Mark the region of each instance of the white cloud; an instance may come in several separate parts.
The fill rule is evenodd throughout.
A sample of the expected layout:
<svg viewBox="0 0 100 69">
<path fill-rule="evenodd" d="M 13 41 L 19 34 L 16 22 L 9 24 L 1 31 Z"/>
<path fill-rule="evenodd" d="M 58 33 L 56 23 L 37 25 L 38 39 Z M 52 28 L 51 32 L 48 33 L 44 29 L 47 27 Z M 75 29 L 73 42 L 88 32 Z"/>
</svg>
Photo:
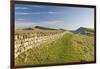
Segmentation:
<svg viewBox="0 0 100 69">
<path fill-rule="evenodd" d="M 58 12 L 35 12 L 31 13 L 27 12 L 16 12 L 15 14 L 27 15 L 28 14 L 36 14 L 34 15 L 38 14 L 36 15 L 41 14 L 47 14 L 45 13 L 52 14 L 56 14 Z"/>
<path fill-rule="evenodd" d="M 14 13 L 17 14 L 22 14 L 23 15 L 30 14 L 32 13 L 28 13 L 18 12 Z"/>
<path fill-rule="evenodd" d="M 34 5 L 31 7 L 43 7 L 40 5 Z"/>
<path fill-rule="evenodd" d="M 23 19 L 16 19 L 19 21 L 25 20 Z"/>
<path fill-rule="evenodd" d="M 42 13 L 36 12 L 32 13 L 26 12 L 16 12 L 15 14 L 27 15 L 28 14 L 40 14 Z"/>
<path fill-rule="evenodd" d="M 51 12 L 53 11 L 47 13 L 52 14 L 58 13 L 56 12 Z"/>
<path fill-rule="evenodd" d="M 15 9 L 28 9 L 30 8 L 24 7 L 15 7 Z"/>
</svg>

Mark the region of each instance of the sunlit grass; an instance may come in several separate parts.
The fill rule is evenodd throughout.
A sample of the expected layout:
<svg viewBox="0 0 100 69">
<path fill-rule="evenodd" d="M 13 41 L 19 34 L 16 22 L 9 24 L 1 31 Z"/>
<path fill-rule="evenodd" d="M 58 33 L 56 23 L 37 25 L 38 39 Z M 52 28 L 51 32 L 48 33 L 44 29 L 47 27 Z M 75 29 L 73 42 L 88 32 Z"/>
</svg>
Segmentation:
<svg viewBox="0 0 100 69">
<path fill-rule="evenodd" d="M 25 65 L 40 64 L 50 64 L 63 63 L 78 62 L 94 61 L 94 41 L 92 40 L 95 40 L 91 37 L 83 35 L 78 34 L 66 33 L 64 36 L 57 40 L 52 42 L 53 43 L 47 44 L 42 44 L 41 46 L 32 48 L 33 49 L 30 49 L 27 51 L 19 55 L 15 60 L 15 65 Z"/>
</svg>

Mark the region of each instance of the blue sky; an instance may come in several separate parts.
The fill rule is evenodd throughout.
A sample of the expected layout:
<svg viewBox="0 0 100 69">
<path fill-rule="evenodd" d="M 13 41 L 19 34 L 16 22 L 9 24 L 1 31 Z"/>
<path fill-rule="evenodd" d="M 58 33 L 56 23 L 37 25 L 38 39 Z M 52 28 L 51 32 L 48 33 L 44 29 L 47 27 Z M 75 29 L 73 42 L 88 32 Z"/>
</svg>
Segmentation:
<svg viewBox="0 0 100 69">
<path fill-rule="evenodd" d="M 93 28 L 94 26 L 94 9 L 92 8 L 86 8 L 74 7 L 54 6 L 43 5 L 39 5 L 31 4 L 33 5 L 27 4 L 16 4 L 15 7 L 15 28 L 17 29 L 32 27 L 36 26 L 40 26 L 54 28 L 61 28 L 69 30 L 74 30 L 80 27 L 86 27 Z"/>
</svg>

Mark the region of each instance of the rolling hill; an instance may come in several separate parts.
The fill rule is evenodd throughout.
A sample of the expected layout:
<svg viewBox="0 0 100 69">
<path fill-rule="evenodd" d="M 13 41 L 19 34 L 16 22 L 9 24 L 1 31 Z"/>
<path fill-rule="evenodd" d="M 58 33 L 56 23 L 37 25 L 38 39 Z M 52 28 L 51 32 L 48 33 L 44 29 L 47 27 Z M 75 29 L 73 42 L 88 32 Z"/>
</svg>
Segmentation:
<svg viewBox="0 0 100 69">
<path fill-rule="evenodd" d="M 36 29 L 38 29 L 49 30 L 58 30 L 56 29 L 46 27 L 38 26 L 33 27 Z"/>
<path fill-rule="evenodd" d="M 45 64 L 54 64 L 59 63 L 57 64 L 62 63 L 69 63 L 78 62 L 82 63 L 85 62 L 94 61 L 94 38 L 92 38 L 88 36 L 80 34 L 76 34 L 70 32 L 66 32 L 66 34 L 61 37 L 59 37 L 59 39 L 50 43 L 41 44 L 41 46 L 39 47 L 35 47 L 21 54 L 16 58 L 15 63 L 16 66 L 21 65 L 30 65 Z M 77 30 L 77 33 L 81 32 L 82 31 L 82 32 L 85 32 L 83 31 L 82 30 L 82 28 L 81 28 Z M 80 30 L 79 32 L 80 29 L 81 31 Z"/>
<path fill-rule="evenodd" d="M 76 34 L 81 34 L 89 36 L 94 36 L 94 30 L 89 28 L 82 27 L 78 28 L 78 29 L 74 31 L 70 31 Z"/>
</svg>

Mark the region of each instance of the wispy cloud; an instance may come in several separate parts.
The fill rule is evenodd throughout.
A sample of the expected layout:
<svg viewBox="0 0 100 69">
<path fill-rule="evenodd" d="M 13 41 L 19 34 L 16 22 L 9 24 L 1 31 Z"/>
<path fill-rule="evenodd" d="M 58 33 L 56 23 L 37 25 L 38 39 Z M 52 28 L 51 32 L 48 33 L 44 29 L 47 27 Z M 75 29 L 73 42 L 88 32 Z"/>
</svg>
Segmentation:
<svg viewBox="0 0 100 69">
<path fill-rule="evenodd" d="M 41 5 L 33 5 L 32 7 L 37 7 L 38 8 L 39 7 L 39 8 L 42 7 Z M 43 6 L 44 7 L 44 6 Z"/>
<path fill-rule="evenodd" d="M 59 12 L 54 12 L 48 11 L 50 12 L 32 12 L 34 13 L 28 12 L 15 12 L 15 14 L 25 15 L 30 14 L 36 14 L 34 15 L 43 14 L 55 14 Z"/>
<path fill-rule="evenodd" d="M 22 21 L 26 19 L 24 19 L 15 19 L 18 21 Z"/>
<path fill-rule="evenodd" d="M 42 14 L 38 12 L 31 13 L 27 12 L 16 12 L 15 14 L 25 15 L 32 14 L 30 15 L 35 14 Z"/>
<path fill-rule="evenodd" d="M 24 7 L 15 7 L 15 9 L 28 9 L 30 8 Z"/>
<path fill-rule="evenodd" d="M 18 12 L 14 13 L 16 14 L 20 14 L 23 15 L 30 14 L 32 13 L 28 13 Z"/>
<path fill-rule="evenodd" d="M 51 11 L 47 13 L 52 14 L 54 14 L 58 12 L 53 12 Z"/>
</svg>

